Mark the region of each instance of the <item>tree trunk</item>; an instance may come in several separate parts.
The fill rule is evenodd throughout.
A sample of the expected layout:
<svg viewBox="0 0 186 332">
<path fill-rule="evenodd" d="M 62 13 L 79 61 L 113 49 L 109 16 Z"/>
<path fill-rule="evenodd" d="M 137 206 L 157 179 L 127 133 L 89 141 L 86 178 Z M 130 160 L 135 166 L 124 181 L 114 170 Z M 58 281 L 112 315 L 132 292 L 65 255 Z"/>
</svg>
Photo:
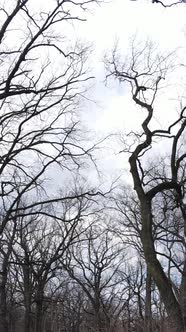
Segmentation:
<svg viewBox="0 0 186 332">
<path fill-rule="evenodd" d="M 5 270 L 1 273 L 0 278 L 1 276 L 0 287 L 0 331 L 3 332 L 7 332 L 9 331 L 9 327 L 7 313 L 7 308 L 6 293 L 6 289 L 7 275 L 7 271 Z"/>
<path fill-rule="evenodd" d="M 25 258 L 25 263 L 23 268 L 24 278 L 24 299 L 25 311 L 24 320 L 25 332 L 30 332 L 31 330 L 31 290 L 30 279 L 29 262 L 29 258 L 27 261 Z"/>
<path fill-rule="evenodd" d="M 151 201 L 148 201 L 145 196 L 142 202 L 141 200 L 141 212 L 142 222 L 141 239 L 143 247 L 145 258 L 149 272 L 150 272 L 159 290 L 161 296 L 165 305 L 168 316 L 169 316 L 170 332 L 185 332 L 183 319 L 181 309 L 179 304 L 173 292 L 171 283 L 164 272 L 162 267 L 157 258 L 154 246 L 154 242 L 152 236 L 152 218 L 151 205 Z"/>
<path fill-rule="evenodd" d="M 28 297 L 26 293 L 25 295 L 25 311 L 24 320 L 25 332 L 30 332 L 31 330 L 31 318 L 32 320 L 31 307 L 30 302 Z"/>
<path fill-rule="evenodd" d="M 7 288 L 6 290 L 7 285 L 8 267 L 8 260 L 10 256 L 12 249 L 12 243 L 14 238 L 15 232 L 15 225 L 17 224 L 14 224 L 14 227 L 13 232 L 11 236 L 11 238 L 8 244 L 8 248 L 6 253 L 3 259 L 2 268 L 2 270 L 0 276 L 0 331 L 3 332 L 8 332 L 9 330 L 8 314 L 7 309 L 7 293 L 6 295 Z"/>
<path fill-rule="evenodd" d="M 95 321 L 96 325 L 96 332 L 102 332 L 102 326 L 101 321 L 100 312 L 99 308 L 95 308 L 95 317 L 96 323 Z"/>
<path fill-rule="evenodd" d="M 36 297 L 36 322 L 35 324 L 36 328 L 36 332 L 42 332 L 43 326 L 43 289 L 38 289 Z"/>
<path fill-rule="evenodd" d="M 182 310 L 183 316 L 184 326 L 186 331 L 186 257 L 185 259 L 184 266 L 183 270 L 182 279 L 180 287 L 180 302 Z"/>
<path fill-rule="evenodd" d="M 153 332 L 152 329 L 152 320 L 151 303 L 151 285 L 152 281 L 150 272 L 149 271 L 147 267 L 146 285 L 146 291 L 145 308 L 145 332 Z"/>
<path fill-rule="evenodd" d="M 94 302 L 94 306 L 95 318 L 96 328 L 96 332 L 102 332 L 102 325 L 100 313 L 100 294 L 99 287 L 95 287 L 95 292 L 94 297 L 95 295 Z"/>
</svg>

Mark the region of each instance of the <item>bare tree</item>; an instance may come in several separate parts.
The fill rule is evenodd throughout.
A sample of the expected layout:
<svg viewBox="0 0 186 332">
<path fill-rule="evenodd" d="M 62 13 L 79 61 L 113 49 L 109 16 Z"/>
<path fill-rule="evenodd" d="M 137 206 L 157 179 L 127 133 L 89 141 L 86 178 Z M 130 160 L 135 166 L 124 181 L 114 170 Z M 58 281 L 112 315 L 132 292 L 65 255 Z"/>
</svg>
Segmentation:
<svg viewBox="0 0 186 332">
<path fill-rule="evenodd" d="M 0 57 L 1 68 L 0 89 L 0 105 L 1 109 L 0 120 L 0 147 L 1 151 L 0 164 L 0 232 L 1 278 L 0 282 L 1 324 L 1 332 L 8 331 L 9 327 L 7 315 L 7 292 L 10 288 L 7 280 L 10 267 L 10 262 L 14 259 L 15 266 L 22 268 L 11 270 L 11 278 L 18 280 L 20 285 L 19 273 L 22 271 L 24 295 L 26 330 L 30 330 L 30 309 L 32 305 L 32 291 L 36 292 L 32 277 L 36 274 L 34 262 L 36 258 L 32 245 L 36 238 L 32 239 L 31 230 L 36 236 L 36 229 L 26 225 L 28 220 L 34 222 L 48 219 L 48 223 L 62 221 L 62 205 L 72 205 L 65 218 L 70 227 L 75 227 L 78 217 L 75 212 L 77 204 L 96 195 L 96 191 L 90 188 L 83 190 L 76 180 L 75 190 L 70 184 L 84 166 L 88 159 L 93 161 L 92 152 L 95 145 L 86 141 L 81 129 L 79 113 L 81 101 L 87 88 L 87 82 L 91 78 L 87 71 L 86 62 L 89 51 L 87 46 L 83 46 L 71 37 L 71 43 L 66 40 L 71 22 L 81 22 L 85 20 L 84 12 L 92 2 L 96 4 L 96 0 L 69 1 L 61 0 L 34 3 L 30 0 L 14 0 L 10 2 L 3 2 L 0 9 L 1 16 L 0 39 L 1 48 Z M 47 275 L 62 250 L 59 243 L 55 245 L 53 256 L 47 257 L 47 262 L 40 262 L 38 276 Z M 44 236 L 43 242 L 50 235 L 37 231 L 37 237 Z M 38 288 L 42 293 L 47 276 L 42 285 L 38 281 Z M 18 245 L 22 252 L 22 258 L 16 251 Z M 41 237 L 36 244 L 42 243 Z"/>
<path fill-rule="evenodd" d="M 84 66 L 87 55 L 87 47 L 81 47 L 75 43 L 71 46 L 63 42 L 65 37 L 60 33 L 65 25 L 72 21 L 81 21 L 81 18 L 73 15 L 74 9 L 84 10 L 85 6 L 94 1 L 54 1 L 44 5 L 41 12 L 37 13 L 29 0 L 23 1 L 14 1 L 1 9 L 1 13 L 4 19 L 0 32 L 1 52 L 0 56 L 1 66 L 0 96 L 1 110 L 0 122 L 1 126 L 1 158 L 0 163 L 1 185 L 1 222 L 0 233 L 2 233 L 7 223 L 11 221 L 15 214 L 24 215 L 37 213 L 44 214 L 48 203 L 59 201 L 66 198 L 53 192 L 50 194 L 46 193 L 47 188 L 44 179 L 50 176 L 55 167 L 61 178 L 68 177 L 85 162 L 85 157 L 91 154 L 92 146 L 83 143 L 78 126 L 78 110 L 81 97 L 85 89 L 84 83 L 90 79 Z M 26 203 L 18 206 L 19 201 Z M 16 42 L 11 42 L 14 37 Z M 77 196 L 72 194 L 72 199 Z"/>
<path fill-rule="evenodd" d="M 78 283 L 88 298 L 90 303 L 87 309 L 87 326 L 92 327 L 96 331 L 113 331 L 116 327 L 117 320 L 123 307 L 121 303 L 125 303 L 125 282 L 126 277 L 125 272 L 121 273 L 122 267 L 125 263 L 123 247 L 118 243 L 117 239 L 112 241 L 112 234 L 101 226 L 95 224 L 87 230 L 80 242 L 69 250 L 66 260 L 61 262 L 63 268 L 67 270 L 70 277 Z"/>
<path fill-rule="evenodd" d="M 49 297 L 53 300 L 52 295 L 49 290 L 49 285 L 53 284 L 53 293 L 57 292 L 57 290 L 63 287 L 63 277 L 60 282 L 59 274 L 61 276 L 59 267 L 59 263 L 69 248 L 79 242 L 79 238 L 88 226 L 82 226 L 87 222 L 87 218 L 91 218 L 92 212 L 96 216 L 96 211 L 93 207 L 94 202 L 92 202 L 84 196 L 75 201 L 70 199 L 57 206 L 61 212 L 61 216 L 55 219 L 48 216 L 44 218 L 38 215 L 27 217 L 22 217 L 17 226 L 17 230 L 12 251 L 12 255 L 9 261 L 12 271 L 11 273 L 14 280 L 18 279 L 19 288 L 19 293 L 22 294 L 22 307 L 24 311 L 24 321 L 25 331 L 31 332 L 35 325 L 35 331 L 39 332 L 44 331 L 45 314 L 48 306 Z M 49 291 L 50 297 L 48 295 Z"/>
<path fill-rule="evenodd" d="M 156 254 L 155 241 L 153 234 L 154 204 L 161 195 L 167 193 L 172 201 L 172 205 L 176 209 L 180 209 L 183 227 L 185 224 L 185 206 L 184 202 L 185 192 L 185 149 L 182 143 L 185 132 L 186 123 L 185 116 L 185 106 L 181 107 L 179 114 L 175 120 L 173 120 L 167 128 L 153 128 L 154 113 L 157 106 L 155 102 L 158 95 L 160 85 L 166 74 L 168 69 L 168 63 L 167 58 L 159 55 L 153 57 L 151 44 L 145 46 L 142 50 L 135 50 L 133 45 L 129 66 L 127 68 L 127 63 L 123 64 L 115 49 L 111 57 L 107 60 L 108 76 L 113 76 L 121 82 L 127 82 L 130 86 L 134 103 L 140 108 L 146 111 L 146 115 L 141 125 L 141 131 L 133 133 L 135 140 L 135 147 L 128 148 L 124 147 L 124 151 L 128 151 L 130 154 L 129 162 L 135 190 L 140 204 L 141 222 L 141 226 L 140 235 L 146 262 L 149 270 L 157 286 L 169 316 L 171 331 L 185 331 L 185 311 L 184 306 L 176 295 L 173 288 L 172 283 L 163 268 Z M 167 168 L 162 170 L 160 175 L 159 163 L 152 169 L 148 166 L 147 159 L 153 153 L 148 150 L 154 147 L 155 141 L 160 143 L 169 141 L 169 156 L 166 160 Z M 185 286 L 185 275 L 184 270 L 185 262 L 185 253 L 184 255 L 183 262 L 182 281 Z M 184 290 L 181 296 L 185 299 Z M 155 167 L 158 172 L 155 172 Z"/>
</svg>

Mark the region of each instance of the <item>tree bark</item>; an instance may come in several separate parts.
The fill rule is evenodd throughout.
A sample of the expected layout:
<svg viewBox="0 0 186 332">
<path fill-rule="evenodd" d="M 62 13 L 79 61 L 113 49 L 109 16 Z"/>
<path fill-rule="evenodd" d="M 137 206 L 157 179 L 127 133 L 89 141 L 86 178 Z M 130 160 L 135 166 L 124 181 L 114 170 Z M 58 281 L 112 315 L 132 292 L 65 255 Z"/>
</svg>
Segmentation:
<svg viewBox="0 0 186 332">
<path fill-rule="evenodd" d="M 25 311 L 24 320 L 25 332 L 30 332 L 31 330 L 31 291 L 30 278 L 29 263 L 29 259 L 26 255 L 25 259 L 25 263 L 23 267 L 24 279 L 24 299 Z"/>
<path fill-rule="evenodd" d="M 174 294 L 171 283 L 164 272 L 163 269 L 156 256 L 156 252 L 154 246 L 154 241 L 152 237 L 152 209 L 151 202 L 145 196 L 142 202 L 141 200 L 141 212 L 142 222 L 141 239 L 143 247 L 145 258 L 149 272 L 150 272 L 159 290 L 161 296 L 166 308 L 169 319 L 169 323 L 170 327 L 169 331 L 174 332 L 185 332 L 183 319 L 181 309 L 177 299 Z"/>
<path fill-rule="evenodd" d="M 100 306 L 99 299 L 98 297 L 95 301 L 95 308 L 94 306 L 95 315 L 96 331 L 97 332 L 102 332 L 101 316 L 100 315 Z"/>
<path fill-rule="evenodd" d="M 42 332 L 43 324 L 43 289 L 41 288 L 42 289 L 38 289 L 36 297 L 36 324 L 35 322 L 36 328 L 36 332 Z"/>
<path fill-rule="evenodd" d="M 29 290 L 25 290 L 25 296 L 24 294 L 25 300 L 24 299 L 25 305 L 25 311 L 24 320 L 25 332 L 30 332 L 31 330 L 31 321 L 32 317 L 31 308 L 31 304 Z"/>
<path fill-rule="evenodd" d="M 0 285 L 0 331 L 3 332 L 8 332 L 9 329 L 7 315 L 7 310 L 6 293 L 6 282 L 7 276 L 3 274 L 1 274 L 1 280 L 2 278 Z"/>
<path fill-rule="evenodd" d="M 186 257 L 185 259 L 184 266 L 183 270 L 182 279 L 180 287 L 180 302 L 182 310 L 183 315 L 184 327 L 186 331 Z"/>
<path fill-rule="evenodd" d="M 152 280 L 151 275 L 147 267 L 146 284 L 146 291 L 145 308 L 145 332 L 153 332 L 152 327 L 152 319 L 151 302 L 151 288 Z"/>
</svg>

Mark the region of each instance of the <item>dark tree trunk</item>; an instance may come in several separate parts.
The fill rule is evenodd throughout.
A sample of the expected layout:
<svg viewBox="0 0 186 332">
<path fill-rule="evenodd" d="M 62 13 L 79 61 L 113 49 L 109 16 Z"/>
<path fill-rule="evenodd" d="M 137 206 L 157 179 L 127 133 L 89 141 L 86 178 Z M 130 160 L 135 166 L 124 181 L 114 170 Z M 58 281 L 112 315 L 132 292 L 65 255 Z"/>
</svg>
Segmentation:
<svg viewBox="0 0 186 332">
<path fill-rule="evenodd" d="M 183 316 L 184 326 L 186 331 L 186 257 L 185 259 L 183 271 L 181 284 L 180 289 L 180 302 L 182 310 Z"/>
<path fill-rule="evenodd" d="M 36 328 L 36 332 L 44 332 L 42 331 L 43 329 L 43 305 L 44 295 L 43 297 L 44 293 L 42 287 L 39 289 L 38 289 L 36 297 L 36 320 L 35 324 Z"/>
<path fill-rule="evenodd" d="M 147 268 L 146 285 L 146 291 L 145 308 L 145 332 L 153 332 L 152 327 L 152 320 L 151 303 L 151 286 L 152 282 L 151 275 Z"/>
<path fill-rule="evenodd" d="M 24 320 L 25 332 L 31 332 L 31 326 L 32 318 L 31 307 L 29 299 L 25 299 L 25 311 Z M 25 298 L 27 298 L 27 296 L 25 293 Z"/>
<path fill-rule="evenodd" d="M 7 288 L 8 269 L 9 264 L 8 262 L 12 249 L 12 243 L 15 235 L 16 227 L 16 223 L 14 223 L 14 226 L 12 234 L 10 239 L 8 243 L 8 246 L 6 254 L 4 256 L 2 266 L 2 271 L 0 275 L 0 332 L 8 332 L 9 330 L 8 312 L 7 309 L 7 291 L 6 286 Z"/>
<path fill-rule="evenodd" d="M 25 332 L 30 332 L 31 330 L 31 293 L 30 276 L 29 265 L 29 261 L 28 257 L 25 257 L 25 263 L 23 268 L 24 278 L 24 299 L 25 311 L 24 320 Z"/>
<path fill-rule="evenodd" d="M 102 332 L 102 324 L 100 312 L 100 293 L 99 288 L 97 285 L 95 288 L 94 308 L 95 315 L 96 331 L 97 332 Z"/>
<path fill-rule="evenodd" d="M 101 320 L 99 307 L 96 307 L 95 310 L 95 318 L 96 328 L 96 332 L 102 332 L 102 325 Z"/>
<path fill-rule="evenodd" d="M 164 272 L 162 267 L 157 258 L 154 246 L 154 242 L 152 236 L 152 222 L 151 201 L 148 201 L 145 196 L 142 202 L 141 200 L 141 208 L 142 224 L 141 239 L 143 247 L 145 258 L 147 265 L 148 269 L 154 280 L 159 290 L 161 296 L 166 308 L 169 317 L 170 327 L 169 332 L 185 332 L 183 319 L 182 315 L 181 308 L 174 294 L 171 283 Z"/>
<path fill-rule="evenodd" d="M 8 318 L 7 311 L 7 306 L 6 291 L 7 275 L 7 271 L 5 270 L 1 273 L 0 278 L 1 276 L 0 291 L 0 331 L 3 332 L 8 332 L 9 330 Z"/>
</svg>

